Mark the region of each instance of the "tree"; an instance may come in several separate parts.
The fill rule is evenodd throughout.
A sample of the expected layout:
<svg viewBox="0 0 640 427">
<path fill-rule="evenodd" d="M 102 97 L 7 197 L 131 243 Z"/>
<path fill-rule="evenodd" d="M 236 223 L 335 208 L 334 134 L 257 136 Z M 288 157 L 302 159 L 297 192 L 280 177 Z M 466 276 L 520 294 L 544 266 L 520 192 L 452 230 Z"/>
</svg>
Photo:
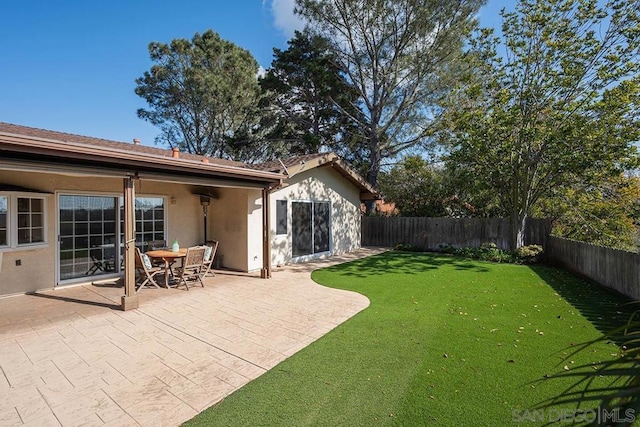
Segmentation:
<svg viewBox="0 0 640 427">
<path fill-rule="evenodd" d="M 431 133 L 431 122 L 437 113 L 434 109 L 435 102 L 450 85 L 450 69 L 458 56 L 464 39 L 475 22 L 473 18 L 484 1 L 480 0 L 439 1 L 435 0 L 297 0 L 296 12 L 308 20 L 311 30 L 327 39 L 339 68 L 344 71 L 347 82 L 355 88 L 358 94 L 357 107 L 364 113 L 362 117 L 350 116 L 358 126 L 367 145 L 369 169 L 367 175 L 369 183 L 376 186 L 383 159 L 392 158 L 407 149 L 425 142 Z M 349 111 L 342 110 L 344 114 L 350 115 Z"/>
<path fill-rule="evenodd" d="M 268 94 L 264 99 L 264 107 L 273 109 L 271 129 L 266 139 L 283 141 L 288 153 L 297 155 L 315 153 L 325 150 L 332 150 L 344 155 L 357 150 L 357 140 L 353 124 L 348 116 L 342 113 L 341 108 L 351 112 L 350 116 L 360 116 L 359 112 L 353 109 L 352 105 L 355 101 L 356 94 L 353 88 L 343 79 L 343 74 L 336 64 L 324 38 L 304 32 L 296 31 L 286 50 L 274 49 L 274 59 L 264 78 L 260 79 L 261 88 Z"/>
<path fill-rule="evenodd" d="M 456 170 L 446 167 L 441 164 L 431 164 L 421 156 L 412 155 L 407 157 L 387 171 L 380 174 L 380 190 L 386 202 L 394 203 L 401 216 L 416 217 L 491 217 L 499 214 L 494 203 L 495 198 L 492 193 L 475 191 L 465 176 L 458 175 Z"/>
<path fill-rule="evenodd" d="M 538 202 L 559 189 L 580 188 L 598 188 L 601 178 L 617 176 L 626 168 L 633 168 L 637 163 L 637 151 L 633 143 L 640 136 L 638 124 L 638 106 L 640 83 L 638 76 L 639 19 L 636 0 L 613 0 L 601 8 L 592 0 L 522 0 L 513 13 L 502 12 L 504 41 L 501 45 L 491 30 L 483 30 L 473 42 L 467 60 L 472 70 L 462 86 L 450 95 L 448 107 L 448 126 L 441 136 L 450 148 L 449 162 L 472 178 L 476 187 L 494 192 L 502 209 L 511 216 L 513 243 L 517 248 L 523 244 L 525 222 Z M 504 57 L 497 54 L 498 46 L 504 49 Z"/>
<path fill-rule="evenodd" d="M 601 246 L 610 247 L 630 251 L 638 251 L 638 225 L 640 225 L 640 179 L 622 174 L 616 176 L 603 176 L 597 186 L 564 188 L 555 188 L 551 194 L 542 198 L 533 211 L 534 215 L 552 219 L 553 225 L 552 233 L 557 236 L 586 242 Z"/>
<path fill-rule="evenodd" d="M 443 171 L 430 166 L 421 156 L 407 156 L 401 162 L 393 167 L 389 172 L 380 175 L 380 189 L 384 197 L 385 202 L 394 203 L 401 215 L 408 217 L 435 217 L 448 216 L 445 207 L 444 176 Z"/>
<path fill-rule="evenodd" d="M 160 127 L 162 132 L 155 142 L 162 142 L 190 153 L 223 158 L 247 159 L 255 154 L 252 149 L 247 150 L 246 145 L 252 141 L 252 133 L 259 117 L 258 106 L 260 91 L 257 78 L 258 64 L 249 52 L 228 41 L 221 39 L 217 33 L 208 30 L 202 34 L 196 33 L 191 40 L 175 39 L 169 45 L 157 42 L 149 43 L 149 53 L 154 65 L 137 80 L 135 93 L 145 99 L 149 105 L 148 109 L 138 109 L 138 116 Z"/>
</svg>

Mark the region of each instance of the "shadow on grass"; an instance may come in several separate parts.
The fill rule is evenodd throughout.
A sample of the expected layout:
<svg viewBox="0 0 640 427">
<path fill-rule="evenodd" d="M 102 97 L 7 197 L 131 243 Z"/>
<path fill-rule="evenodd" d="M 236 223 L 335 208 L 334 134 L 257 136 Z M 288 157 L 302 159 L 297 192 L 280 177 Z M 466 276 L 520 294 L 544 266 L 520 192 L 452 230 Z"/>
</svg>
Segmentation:
<svg viewBox="0 0 640 427">
<path fill-rule="evenodd" d="M 562 297 L 575 308 L 601 333 L 607 334 L 624 326 L 635 312 L 640 308 L 633 300 L 590 280 L 579 277 L 568 271 L 554 267 L 534 265 L 529 267 Z"/>
<path fill-rule="evenodd" d="M 472 271 L 480 273 L 485 273 L 491 271 L 486 266 L 468 259 L 455 257 L 436 253 L 422 252 L 413 252 L 391 251 L 332 267 L 328 267 L 328 270 L 332 270 L 343 276 L 353 276 L 363 278 L 389 273 L 414 275 L 438 269 L 445 266 L 457 270 Z"/>
</svg>

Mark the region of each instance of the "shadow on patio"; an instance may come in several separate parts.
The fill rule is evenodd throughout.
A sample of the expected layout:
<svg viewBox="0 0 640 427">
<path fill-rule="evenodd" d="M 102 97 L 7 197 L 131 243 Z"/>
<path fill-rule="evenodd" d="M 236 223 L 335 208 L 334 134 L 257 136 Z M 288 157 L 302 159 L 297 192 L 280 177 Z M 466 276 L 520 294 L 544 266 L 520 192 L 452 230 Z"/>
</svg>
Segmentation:
<svg viewBox="0 0 640 427">
<path fill-rule="evenodd" d="M 225 274 L 218 271 L 215 278 L 207 278 L 205 287 L 194 287 L 188 291 L 180 289 L 145 289 L 140 292 L 140 309 L 123 312 L 118 309 L 123 289 L 116 283 L 99 283 L 0 299 L 0 394 L 0 425 L 76 425 L 80 424 L 157 425 L 176 425 L 190 418 L 306 346 L 369 305 L 368 299 L 359 294 L 320 286 L 311 281 L 308 273 L 311 269 L 377 253 L 371 250 L 363 250 L 356 253 L 317 262 L 305 267 L 297 266 L 276 269 L 271 280 L 262 280 L 256 275 Z"/>
</svg>

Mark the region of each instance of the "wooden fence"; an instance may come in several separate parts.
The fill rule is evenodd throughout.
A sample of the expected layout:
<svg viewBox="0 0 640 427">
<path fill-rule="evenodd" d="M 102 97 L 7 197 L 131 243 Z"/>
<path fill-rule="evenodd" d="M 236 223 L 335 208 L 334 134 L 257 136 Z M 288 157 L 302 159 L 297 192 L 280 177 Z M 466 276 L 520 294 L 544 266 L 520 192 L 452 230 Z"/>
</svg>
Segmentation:
<svg viewBox="0 0 640 427">
<path fill-rule="evenodd" d="M 549 236 L 547 245 L 545 249 L 548 259 L 575 273 L 593 280 L 607 287 L 615 290 L 636 300 L 640 300 L 640 254 L 597 246 L 582 242 Z"/>
<path fill-rule="evenodd" d="M 510 220 L 506 218 L 433 218 L 411 217 L 362 217 L 361 241 L 363 246 L 377 246 L 392 247 L 398 244 L 410 244 L 422 250 L 440 250 L 443 246 L 464 247 L 476 247 L 484 243 L 495 243 L 500 249 L 508 249 L 510 245 Z M 550 232 L 550 221 L 542 219 L 530 219 L 525 230 L 525 244 L 538 244 L 544 247 Z"/>
</svg>

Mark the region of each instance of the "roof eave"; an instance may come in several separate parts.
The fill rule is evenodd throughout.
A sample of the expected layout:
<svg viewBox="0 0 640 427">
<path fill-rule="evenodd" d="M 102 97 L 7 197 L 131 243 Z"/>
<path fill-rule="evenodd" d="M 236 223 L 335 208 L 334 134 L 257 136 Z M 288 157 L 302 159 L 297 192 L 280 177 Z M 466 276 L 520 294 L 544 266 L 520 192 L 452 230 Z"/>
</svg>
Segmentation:
<svg viewBox="0 0 640 427">
<path fill-rule="evenodd" d="M 183 173 L 187 172 L 202 175 L 221 176 L 231 178 L 257 180 L 271 183 L 280 181 L 284 178 L 284 174 L 233 166 L 214 164 L 145 153 L 137 153 L 124 150 L 93 146 L 72 142 L 64 142 L 29 136 L 0 132 L 0 151 L 59 158 L 68 161 L 83 161 L 106 165 L 114 164 L 135 168 L 145 168 L 150 170 L 171 171 L 177 173 Z"/>
</svg>

